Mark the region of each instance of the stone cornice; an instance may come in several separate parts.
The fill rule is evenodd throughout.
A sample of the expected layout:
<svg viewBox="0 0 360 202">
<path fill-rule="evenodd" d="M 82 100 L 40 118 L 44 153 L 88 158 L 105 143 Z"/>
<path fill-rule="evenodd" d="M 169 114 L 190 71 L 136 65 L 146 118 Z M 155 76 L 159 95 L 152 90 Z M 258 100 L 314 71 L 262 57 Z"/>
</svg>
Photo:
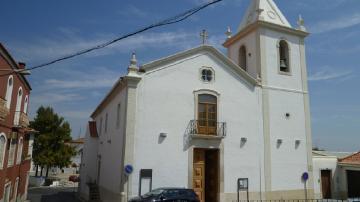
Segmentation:
<svg viewBox="0 0 360 202">
<path fill-rule="evenodd" d="M 292 34 L 303 38 L 307 37 L 309 34 L 310 33 L 299 30 L 283 26 L 267 22 L 263 21 L 258 21 L 249 25 L 235 35 L 233 36 L 223 43 L 223 46 L 227 48 L 232 44 L 236 42 L 239 39 L 247 35 L 253 31 L 259 28 L 263 28 L 262 27 L 270 29 L 277 31 L 280 31 L 288 34 Z"/>
</svg>

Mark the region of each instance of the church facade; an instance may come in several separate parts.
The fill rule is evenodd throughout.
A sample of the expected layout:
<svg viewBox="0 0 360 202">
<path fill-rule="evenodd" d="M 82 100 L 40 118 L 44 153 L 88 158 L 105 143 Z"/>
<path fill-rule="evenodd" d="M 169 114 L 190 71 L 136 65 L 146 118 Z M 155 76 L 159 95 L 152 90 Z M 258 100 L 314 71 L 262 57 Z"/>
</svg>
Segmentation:
<svg viewBox="0 0 360 202">
<path fill-rule="evenodd" d="M 95 199 L 99 198 L 103 201 L 124 201 L 158 187 L 184 187 L 194 189 L 202 202 L 236 201 L 239 194 L 240 200 L 246 200 L 246 193 L 242 189 L 238 195 L 239 179 L 246 179 L 250 199 L 302 199 L 313 198 L 312 150 L 308 87 L 304 40 L 308 34 L 300 17 L 297 28 L 293 28 L 272 0 L 253 0 L 246 13 L 236 33 L 232 35 L 229 30 L 224 45 L 227 49 L 227 56 L 210 45 L 202 45 L 146 64 L 138 67 L 134 53 L 127 74 L 120 78 L 92 114 L 84 147 L 80 173 L 81 179 L 79 191 L 82 197 L 88 199 Z M 309 176 L 307 181 L 303 179 L 304 173 Z"/>
</svg>

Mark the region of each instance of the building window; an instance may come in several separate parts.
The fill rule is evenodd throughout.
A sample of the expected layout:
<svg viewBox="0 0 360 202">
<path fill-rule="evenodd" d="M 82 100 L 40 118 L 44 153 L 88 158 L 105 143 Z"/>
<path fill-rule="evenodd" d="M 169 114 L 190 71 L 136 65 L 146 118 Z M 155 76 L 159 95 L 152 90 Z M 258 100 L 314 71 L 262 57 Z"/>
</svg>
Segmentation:
<svg viewBox="0 0 360 202">
<path fill-rule="evenodd" d="M 25 96 L 24 107 L 23 111 L 26 115 L 27 114 L 28 104 L 28 95 Z"/>
<path fill-rule="evenodd" d="M 11 76 L 13 75 L 9 76 L 7 86 L 6 92 L 6 96 L 5 99 L 7 100 L 6 105 L 7 108 L 10 109 L 11 103 L 12 94 L 13 90 L 13 76 Z"/>
<path fill-rule="evenodd" d="M 98 133 L 100 137 L 102 133 L 102 131 L 103 119 L 101 116 L 100 120 L 99 133 Z"/>
<path fill-rule="evenodd" d="M 289 51 L 289 47 L 288 43 L 284 40 L 281 40 L 279 43 L 279 62 L 280 68 L 279 66 L 280 72 L 290 73 L 290 64 Z"/>
<path fill-rule="evenodd" d="M 17 162 L 18 165 L 20 163 L 22 158 L 23 144 L 23 138 L 20 138 L 18 142 L 17 158 L 16 162 Z"/>
<path fill-rule="evenodd" d="M 206 82 L 210 82 L 213 81 L 214 77 L 214 73 L 212 69 L 208 68 L 204 68 L 202 69 L 201 70 L 201 77 L 202 81 Z"/>
<path fill-rule="evenodd" d="M 4 198 L 4 202 L 10 202 L 11 196 L 10 197 L 11 193 L 11 182 L 7 183 L 9 184 L 5 184 L 4 195 L 3 200 Z"/>
<path fill-rule="evenodd" d="M 120 115 L 121 110 L 120 112 L 121 108 L 121 104 L 120 103 L 117 105 L 117 109 L 116 122 L 116 128 L 118 129 L 120 126 L 120 119 L 121 113 Z"/>
<path fill-rule="evenodd" d="M 21 111 L 22 99 L 23 95 L 23 91 L 21 87 L 20 87 L 18 91 L 16 106 L 14 118 L 14 124 L 15 126 L 19 125 Z"/>
<path fill-rule="evenodd" d="M 216 135 L 217 129 L 217 97 L 213 95 L 209 94 L 200 94 L 198 97 L 198 129 L 199 134 L 212 135 Z"/>
<path fill-rule="evenodd" d="M 13 166 L 14 162 L 15 155 L 16 143 L 17 142 L 15 138 L 11 139 L 8 140 L 9 144 L 9 152 L 8 163 L 8 167 L 9 167 Z"/>
<path fill-rule="evenodd" d="M 247 69 L 247 53 L 246 48 L 245 46 L 241 46 L 239 50 L 239 65 L 242 69 L 246 71 Z"/>
<path fill-rule="evenodd" d="M 0 169 L 3 169 L 5 157 L 6 145 L 6 137 L 4 133 L 0 133 Z"/>
<path fill-rule="evenodd" d="M 19 177 L 17 177 L 15 182 L 13 190 L 14 194 L 13 197 L 15 200 L 14 201 L 16 202 L 17 200 L 17 196 L 19 184 Z"/>
<path fill-rule="evenodd" d="M 108 113 L 106 113 L 105 118 L 105 133 L 107 133 L 108 123 Z"/>
</svg>

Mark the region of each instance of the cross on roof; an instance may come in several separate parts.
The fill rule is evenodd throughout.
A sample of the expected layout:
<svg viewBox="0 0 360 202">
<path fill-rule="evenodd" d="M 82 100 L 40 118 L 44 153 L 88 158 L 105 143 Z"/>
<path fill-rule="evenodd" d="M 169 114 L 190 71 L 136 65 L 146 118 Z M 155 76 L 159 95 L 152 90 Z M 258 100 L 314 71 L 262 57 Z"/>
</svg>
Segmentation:
<svg viewBox="0 0 360 202">
<path fill-rule="evenodd" d="M 205 44 L 208 37 L 208 34 L 206 30 L 205 29 L 201 31 L 203 32 L 200 33 L 200 35 L 202 39 L 202 44 L 204 45 Z"/>
</svg>

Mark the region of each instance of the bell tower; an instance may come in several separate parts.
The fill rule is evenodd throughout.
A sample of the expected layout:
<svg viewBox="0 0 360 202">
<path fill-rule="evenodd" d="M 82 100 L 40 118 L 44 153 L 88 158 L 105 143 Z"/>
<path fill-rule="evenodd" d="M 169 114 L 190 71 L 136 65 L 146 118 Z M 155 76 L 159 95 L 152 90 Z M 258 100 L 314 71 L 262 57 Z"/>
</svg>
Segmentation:
<svg viewBox="0 0 360 202">
<path fill-rule="evenodd" d="M 261 191 L 266 199 L 277 199 L 304 198 L 304 184 L 301 180 L 301 175 L 306 172 L 311 176 L 307 182 L 309 193 L 313 192 L 312 169 L 312 147 L 309 102 L 307 80 L 307 73 L 304 41 L 308 34 L 304 25 L 304 21 L 300 15 L 297 28 L 293 28 L 273 0 L 250 0 L 250 4 L 235 34 L 231 36 L 228 31 L 228 38 L 223 45 L 227 48 L 227 56 L 253 77 L 259 80 L 261 91 L 263 130 L 264 147 L 263 166 L 264 179 Z"/>
</svg>

